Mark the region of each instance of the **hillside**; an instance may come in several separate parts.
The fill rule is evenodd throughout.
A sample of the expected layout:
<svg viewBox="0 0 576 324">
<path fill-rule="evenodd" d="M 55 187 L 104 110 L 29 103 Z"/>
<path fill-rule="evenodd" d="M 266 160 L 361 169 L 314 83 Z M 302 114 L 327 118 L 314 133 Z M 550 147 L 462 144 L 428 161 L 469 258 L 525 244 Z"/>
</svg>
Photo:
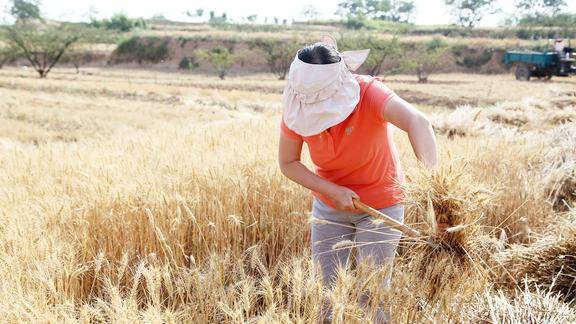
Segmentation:
<svg viewBox="0 0 576 324">
<path fill-rule="evenodd" d="M 504 51 L 513 49 L 544 50 L 551 47 L 549 39 L 562 35 L 572 37 L 576 36 L 576 29 L 544 27 L 490 28 L 480 28 L 470 29 L 453 26 L 418 26 L 403 24 L 385 24 L 372 29 L 356 30 L 347 29 L 337 23 L 324 22 L 320 25 L 308 24 L 276 25 L 237 25 L 233 24 L 217 25 L 163 21 L 150 21 L 147 29 L 139 29 L 126 33 L 103 31 L 93 34 L 82 47 L 83 54 L 81 62 L 82 66 L 93 66 L 129 67 L 168 70 L 178 70 L 183 58 L 194 58 L 194 51 L 200 48 L 226 47 L 242 56 L 232 68 L 231 73 L 236 75 L 269 72 L 264 54 L 258 46 L 258 42 L 292 42 L 298 44 L 310 43 L 316 40 L 323 34 L 330 33 L 340 40 L 369 39 L 373 42 L 385 42 L 397 37 L 399 45 L 403 48 L 403 55 L 386 59 L 382 74 L 409 73 L 402 65 L 401 58 L 417 59 L 428 42 L 438 38 L 448 46 L 448 50 L 443 54 L 434 70 L 435 73 L 463 72 L 468 73 L 505 73 L 509 69 L 501 63 Z M 135 50 L 134 46 L 150 47 L 154 43 L 160 56 L 151 59 Z M 213 69 L 202 60 L 197 60 L 193 73 L 210 73 Z M 118 51 L 119 46 L 130 42 L 134 44 L 124 47 L 128 50 Z"/>
</svg>

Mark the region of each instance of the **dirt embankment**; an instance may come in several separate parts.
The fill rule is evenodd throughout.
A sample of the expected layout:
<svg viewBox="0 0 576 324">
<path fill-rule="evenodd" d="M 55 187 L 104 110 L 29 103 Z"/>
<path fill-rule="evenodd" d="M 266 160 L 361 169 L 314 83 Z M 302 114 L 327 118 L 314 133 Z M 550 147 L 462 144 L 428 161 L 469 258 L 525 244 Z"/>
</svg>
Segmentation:
<svg viewBox="0 0 576 324">
<path fill-rule="evenodd" d="M 207 49 L 222 46 L 227 48 L 240 57 L 234 65 L 230 72 L 236 74 L 264 73 L 270 71 L 266 61 L 266 55 L 261 48 L 254 46 L 250 41 L 201 38 L 188 39 L 181 37 L 158 37 L 154 38 L 140 38 L 143 46 L 149 48 L 153 46 L 159 47 L 152 53 L 139 51 L 136 46 L 134 50 L 127 49 L 121 52 L 117 49 L 111 52 L 106 56 L 101 55 L 94 56 L 93 60 L 84 60 L 82 65 L 95 66 L 109 65 L 108 66 L 156 68 L 172 70 L 183 68 L 182 63 L 185 58 L 190 58 L 194 71 L 201 73 L 210 73 L 214 70 L 208 63 L 196 58 L 194 52 L 199 49 Z M 503 73 L 508 71 L 507 67 L 502 64 L 502 56 L 505 50 L 488 47 L 484 45 L 456 45 L 450 47 L 432 68 L 435 73 L 450 73 L 454 72 L 477 73 Z M 403 60 L 416 58 L 418 55 L 422 55 L 418 50 L 409 51 L 401 58 L 388 60 L 384 66 L 385 71 L 397 71 Z M 360 74 L 368 71 L 359 70 Z"/>
</svg>

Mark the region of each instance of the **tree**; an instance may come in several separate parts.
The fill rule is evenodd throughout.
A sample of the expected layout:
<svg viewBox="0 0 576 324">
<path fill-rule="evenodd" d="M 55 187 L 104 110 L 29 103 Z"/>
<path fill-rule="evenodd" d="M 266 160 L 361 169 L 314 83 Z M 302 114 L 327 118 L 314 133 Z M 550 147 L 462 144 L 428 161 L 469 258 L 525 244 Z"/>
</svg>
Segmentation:
<svg viewBox="0 0 576 324">
<path fill-rule="evenodd" d="M 71 49 L 66 52 L 61 59 L 61 63 L 68 63 L 73 65 L 75 69 L 77 74 L 81 74 L 80 67 L 90 61 L 91 57 L 90 53 L 88 53 L 79 48 L 75 49 Z"/>
<path fill-rule="evenodd" d="M 217 72 L 220 79 L 224 80 L 229 71 L 234 64 L 240 57 L 232 53 L 229 49 L 225 47 L 220 46 L 209 50 L 205 49 L 200 49 L 195 51 L 195 53 L 198 57 L 207 61 Z"/>
<path fill-rule="evenodd" d="M 516 7 L 527 14 L 532 12 L 536 8 L 536 4 L 541 0 L 515 0 L 514 3 Z"/>
<path fill-rule="evenodd" d="M 493 14 L 497 12 L 497 1 L 493 0 L 445 0 L 445 4 L 452 7 L 452 13 L 456 18 L 458 24 L 468 27 L 474 27 L 479 22 L 488 14 Z"/>
<path fill-rule="evenodd" d="M 415 10 L 415 5 L 413 1 L 400 1 L 394 0 L 389 11 L 389 19 L 396 22 L 409 22 Z"/>
<path fill-rule="evenodd" d="M 114 14 L 106 24 L 106 28 L 109 29 L 118 30 L 123 32 L 127 32 L 131 30 L 136 27 L 143 27 L 141 21 L 139 20 L 130 19 L 128 16 L 122 13 Z"/>
<path fill-rule="evenodd" d="M 150 19 L 152 20 L 159 21 L 167 21 L 167 19 L 163 13 L 156 13 L 152 15 Z"/>
<path fill-rule="evenodd" d="M 16 23 L 15 25 L 6 28 L 6 37 L 9 44 L 18 50 L 25 59 L 27 59 L 32 66 L 38 73 L 41 78 L 45 78 L 50 71 L 60 60 L 71 46 L 80 40 L 80 31 L 61 25 L 57 25 Z"/>
<path fill-rule="evenodd" d="M 245 18 L 251 23 L 255 23 L 255 22 L 257 19 L 257 15 L 256 14 L 250 15 Z"/>
<path fill-rule="evenodd" d="M 562 7 L 567 6 L 566 1 L 562 0 L 542 0 L 543 6 L 552 14 L 550 15 L 555 15 L 559 13 L 561 11 Z"/>
<path fill-rule="evenodd" d="M 2 69 L 4 65 L 8 60 L 8 58 L 7 47 L 5 46 L 0 45 L 0 69 Z"/>
<path fill-rule="evenodd" d="M 228 23 L 228 18 L 226 13 L 222 13 L 221 16 L 216 16 L 214 11 L 210 11 L 209 14 L 210 14 L 209 23 L 209 24 L 214 25 L 220 25 Z"/>
<path fill-rule="evenodd" d="M 348 22 L 359 21 L 366 19 L 388 20 L 396 22 L 406 22 L 409 20 L 415 9 L 415 5 L 413 1 L 397 0 L 347 0 L 338 4 L 338 9 L 337 14 L 348 20 Z"/>
<path fill-rule="evenodd" d="M 12 0 L 12 5 L 10 9 L 10 14 L 17 20 L 41 19 L 40 9 L 39 8 L 39 4 L 37 0 Z"/>
<path fill-rule="evenodd" d="M 437 69 L 440 63 L 440 59 L 446 51 L 449 48 L 441 38 L 435 37 L 424 45 L 424 48 L 411 58 L 407 58 L 407 55 L 404 56 L 403 64 L 406 69 L 415 71 L 416 74 L 420 83 L 424 83 L 428 81 L 429 75 L 436 69 Z M 415 48 L 408 47 L 404 49 L 415 51 Z"/>
<path fill-rule="evenodd" d="M 536 16 L 544 14 L 554 16 L 561 12 L 562 8 L 566 6 L 566 0 L 516 0 L 515 4 L 525 16 Z"/>
<path fill-rule="evenodd" d="M 384 20 L 388 18 L 388 14 L 392 8 L 391 4 L 389 0 L 366 0 L 364 7 L 363 14 L 365 16 L 372 19 L 377 19 Z"/>
<path fill-rule="evenodd" d="M 364 27 L 367 13 L 366 6 L 364 0 L 346 0 L 338 4 L 338 10 L 335 12 L 347 21 L 345 21 L 345 27 L 353 29 L 359 29 Z"/>
<path fill-rule="evenodd" d="M 369 74 L 374 76 L 381 75 L 383 67 L 387 59 L 395 58 L 399 56 L 401 47 L 398 39 L 398 35 L 394 35 L 392 39 L 388 40 L 377 40 L 373 38 L 369 38 L 369 43 L 374 44 L 370 47 L 360 47 L 363 48 L 371 48 L 371 53 L 369 57 L 366 62 L 369 69 Z"/>
<path fill-rule="evenodd" d="M 263 50 L 266 56 L 266 62 L 271 72 L 278 76 L 279 80 L 283 80 L 285 79 L 296 53 L 301 47 L 299 43 L 291 41 L 285 42 L 286 41 L 263 40 L 258 40 L 255 45 Z"/>
<path fill-rule="evenodd" d="M 202 18 L 205 12 L 203 8 L 199 8 L 192 12 L 190 11 L 186 11 L 185 13 L 188 17 L 193 18 Z"/>
<path fill-rule="evenodd" d="M 4 45 L 0 45 L 0 69 L 3 68 L 4 64 L 5 64 L 14 59 L 17 55 L 18 54 L 17 49 L 12 46 Z"/>
<path fill-rule="evenodd" d="M 317 18 L 318 18 L 319 14 L 318 10 L 312 5 L 306 5 L 302 10 L 302 15 L 305 20 L 313 20 Z"/>
<path fill-rule="evenodd" d="M 111 30 L 117 30 L 121 32 L 127 32 L 132 30 L 136 28 L 147 28 L 147 23 L 144 19 L 140 18 L 134 19 L 129 18 L 126 14 L 122 13 L 117 13 L 108 19 L 99 20 L 92 18 L 90 24 L 90 25 L 97 28 L 103 28 Z M 151 18 L 154 20 L 155 18 Z"/>
<path fill-rule="evenodd" d="M 576 14 L 564 13 L 560 13 L 553 16 L 549 15 L 543 15 L 539 14 L 531 15 L 525 15 L 515 23 L 520 26 L 534 26 L 557 27 L 562 27 L 571 28 L 576 25 Z M 519 29 L 522 30 L 527 30 L 525 29 Z"/>
<path fill-rule="evenodd" d="M 388 60 L 397 58 L 402 55 L 401 46 L 397 33 L 390 39 L 377 39 L 371 33 L 367 36 L 350 37 L 346 37 L 342 33 L 338 42 L 339 46 L 342 50 L 365 48 L 370 48 L 370 54 L 362 66 L 369 74 L 374 76 L 381 75 L 385 64 Z"/>
<path fill-rule="evenodd" d="M 346 0 L 338 4 L 338 9 L 336 13 L 342 17 L 349 19 L 353 17 L 358 18 L 363 18 L 366 13 L 366 6 L 364 0 Z"/>
</svg>

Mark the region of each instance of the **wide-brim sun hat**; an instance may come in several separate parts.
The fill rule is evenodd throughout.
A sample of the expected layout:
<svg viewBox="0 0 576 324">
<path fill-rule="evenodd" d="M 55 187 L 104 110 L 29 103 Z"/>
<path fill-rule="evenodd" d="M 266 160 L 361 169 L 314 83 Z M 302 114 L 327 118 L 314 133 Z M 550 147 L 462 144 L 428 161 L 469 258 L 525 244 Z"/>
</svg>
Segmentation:
<svg viewBox="0 0 576 324">
<path fill-rule="evenodd" d="M 315 64 L 307 63 L 299 59 L 299 50 L 291 64 L 286 85 L 283 94 L 283 111 L 282 118 L 287 127 L 301 136 L 313 136 L 345 120 L 354 110 L 360 99 L 360 85 L 352 73 L 365 61 L 369 53 L 369 49 L 350 51 L 338 52 L 335 40 L 328 36 L 319 43 L 333 47 L 340 57 L 340 62 L 325 64 Z"/>
</svg>

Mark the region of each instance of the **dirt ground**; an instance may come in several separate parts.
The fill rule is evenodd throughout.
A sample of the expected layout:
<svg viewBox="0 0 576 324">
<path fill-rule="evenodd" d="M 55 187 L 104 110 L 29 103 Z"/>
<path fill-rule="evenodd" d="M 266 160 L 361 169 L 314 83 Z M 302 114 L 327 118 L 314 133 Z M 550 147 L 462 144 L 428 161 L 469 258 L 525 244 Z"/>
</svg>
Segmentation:
<svg viewBox="0 0 576 324">
<path fill-rule="evenodd" d="M 262 114 L 277 114 L 280 108 L 281 94 L 285 82 L 267 74 L 236 77 L 220 80 L 214 76 L 127 69 L 85 69 L 78 75 L 71 69 L 55 69 L 46 80 L 39 80 L 33 71 L 14 68 L 0 69 L 0 94 L 3 99 L 0 103 L 0 137 L 4 142 L 13 140 L 29 143 L 37 143 L 55 140 L 66 141 L 78 141 L 85 137 L 102 136 L 112 136 L 120 128 L 145 129 L 159 123 L 186 123 L 192 125 Z M 478 106 L 489 106 L 498 102 L 513 101 L 537 101 L 562 106 L 573 104 L 575 100 L 576 78 L 555 78 L 550 81 L 518 82 L 510 75 L 433 74 L 427 84 L 418 83 L 413 76 L 407 75 L 385 77 L 385 83 L 408 101 L 427 111 L 450 109 L 465 105 Z"/>
</svg>

